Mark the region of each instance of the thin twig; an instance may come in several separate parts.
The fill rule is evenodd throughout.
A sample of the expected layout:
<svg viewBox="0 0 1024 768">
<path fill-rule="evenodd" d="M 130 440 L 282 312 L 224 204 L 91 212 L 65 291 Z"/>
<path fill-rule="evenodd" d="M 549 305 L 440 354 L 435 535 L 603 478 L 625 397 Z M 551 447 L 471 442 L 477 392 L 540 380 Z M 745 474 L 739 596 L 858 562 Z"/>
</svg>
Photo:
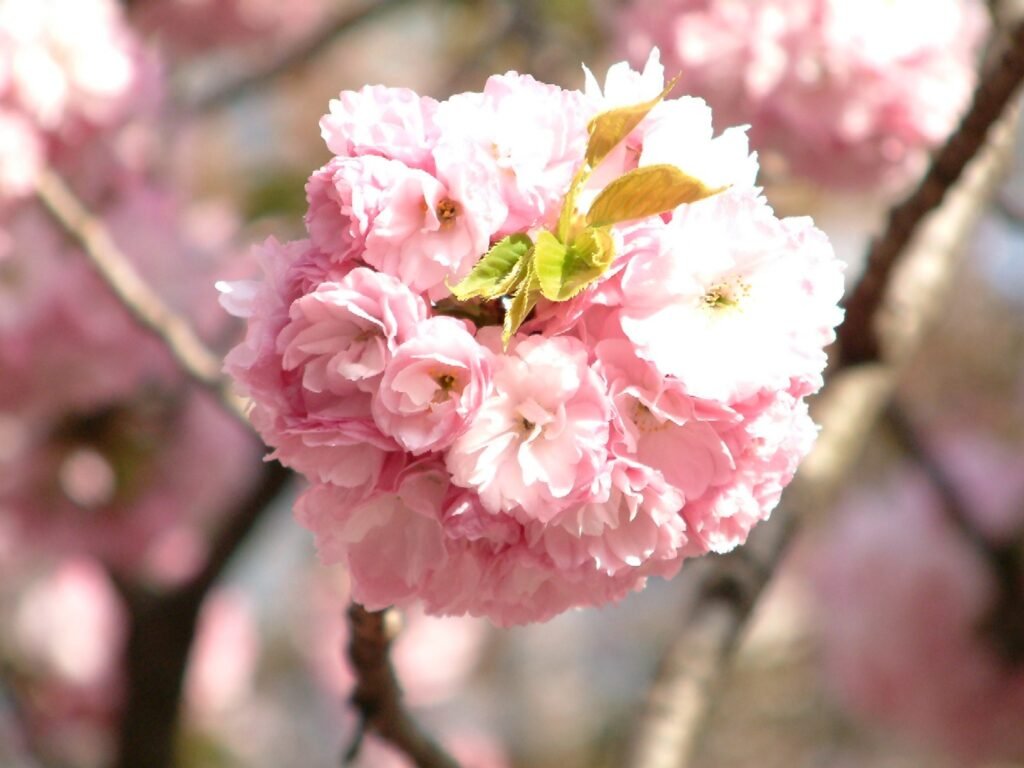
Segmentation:
<svg viewBox="0 0 1024 768">
<path fill-rule="evenodd" d="M 221 373 L 221 360 L 207 349 L 184 318 L 174 312 L 142 278 L 116 243 L 104 223 L 90 213 L 58 174 L 52 170 L 45 170 L 36 184 L 36 194 L 45 209 L 67 234 L 80 246 L 94 268 L 138 324 L 158 337 L 183 371 L 194 381 L 215 394 L 223 406 L 250 429 L 243 402 L 233 394 Z"/>
<path fill-rule="evenodd" d="M 1024 663 L 1024 555 L 1016 541 L 994 541 L 977 526 L 971 513 L 971 501 L 963 494 L 949 475 L 939 458 L 902 408 L 891 402 L 885 410 L 886 426 L 901 448 L 927 476 L 929 482 L 941 499 L 943 512 L 962 540 L 966 541 L 989 570 L 995 586 L 993 602 L 983 617 L 979 629 L 1004 661 L 1012 665 Z"/>
<path fill-rule="evenodd" d="M 884 421 L 889 435 L 893 437 L 899 448 L 921 469 L 931 485 L 942 500 L 947 518 L 961 536 L 978 552 L 984 556 L 990 548 L 990 543 L 972 522 L 969 500 L 964 497 L 926 441 L 919 433 L 919 429 L 911 422 L 903 407 L 891 401 L 884 410 Z"/>
<path fill-rule="evenodd" d="M 398 613 L 393 609 L 371 613 L 353 602 L 348 612 L 351 631 L 348 654 L 356 675 L 356 686 L 351 699 L 361 717 L 361 723 L 352 745 L 345 757 L 346 766 L 357 757 L 364 731 L 371 730 L 407 755 L 418 768 L 459 768 L 459 764 L 434 741 L 422 732 L 403 705 L 400 686 L 389 658 L 390 645 L 398 630 Z"/>
<path fill-rule="evenodd" d="M 197 114 L 216 110 L 236 101 L 266 85 L 281 76 L 310 62 L 331 46 L 339 36 L 387 11 L 397 8 L 409 0 L 366 0 L 340 13 L 307 38 L 268 63 L 235 79 L 215 86 L 205 94 L 201 93 L 190 100 L 186 107 Z"/>
<path fill-rule="evenodd" d="M 802 521 L 829 508 L 870 435 L 871 428 L 891 396 L 910 352 L 917 346 L 948 289 L 956 257 L 992 191 L 1011 143 L 1013 127 L 1006 121 L 942 205 L 941 216 L 933 217 L 915 233 L 895 290 L 887 293 L 885 311 L 898 309 L 901 322 L 883 327 L 887 361 L 835 368 L 823 393 L 815 402 L 815 416 L 822 428 L 817 444 L 785 494 L 771 521 L 755 529 L 745 547 L 704 564 L 694 603 L 683 618 L 681 628 L 664 655 L 636 729 L 626 764 L 631 768 L 685 768 L 692 759 L 726 669 L 752 611 Z"/>
<path fill-rule="evenodd" d="M 1024 21 L 1019 21 L 1011 32 L 1007 47 L 995 65 L 981 80 L 969 109 L 958 128 L 934 157 L 931 166 L 915 191 L 904 201 L 891 210 L 885 231 L 873 244 L 868 256 L 864 276 L 846 303 L 846 320 L 838 332 L 843 363 L 854 364 L 877 360 L 879 356 L 877 331 L 875 327 L 876 311 L 881 302 L 893 268 L 925 216 L 940 204 L 951 186 L 956 183 L 967 164 L 983 144 L 990 128 L 1003 112 L 1024 77 Z"/>
</svg>

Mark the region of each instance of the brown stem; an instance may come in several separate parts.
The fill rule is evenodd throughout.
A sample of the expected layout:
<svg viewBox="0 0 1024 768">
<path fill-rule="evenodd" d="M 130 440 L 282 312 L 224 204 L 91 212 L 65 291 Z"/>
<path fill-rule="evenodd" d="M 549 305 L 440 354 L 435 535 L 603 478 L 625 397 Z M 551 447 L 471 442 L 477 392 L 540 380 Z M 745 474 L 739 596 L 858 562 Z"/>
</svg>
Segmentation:
<svg viewBox="0 0 1024 768">
<path fill-rule="evenodd" d="M 863 277 L 846 302 L 846 318 L 838 333 L 843 364 L 857 364 L 877 360 L 880 352 L 875 325 L 877 312 L 893 269 L 926 215 L 938 206 L 983 144 L 990 129 L 1000 116 L 1024 77 L 1024 20 L 1012 29 L 1006 50 L 986 75 L 982 77 L 970 107 L 960 125 L 934 157 L 931 166 L 915 191 L 905 200 L 891 210 L 885 231 L 872 245 Z"/>
<path fill-rule="evenodd" d="M 255 91 L 281 76 L 310 62 L 331 46 L 340 35 L 377 16 L 400 6 L 409 0 L 366 0 L 341 12 L 333 19 L 323 25 L 314 33 L 291 49 L 258 68 L 226 83 L 221 83 L 205 94 L 200 94 L 189 101 L 188 108 L 197 113 L 209 112 L 224 107 Z"/>
<path fill-rule="evenodd" d="M 184 674 L 202 600 L 194 593 L 177 592 L 161 596 L 149 594 L 136 588 L 124 592 L 129 618 L 129 630 L 125 655 L 124 672 L 127 686 L 118 738 L 116 768 L 171 768 L 175 763 L 175 747 Z"/>
<path fill-rule="evenodd" d="M 249 492 L 228 514 L 226 523 L 213 542 L 207 564 L 191 580 L 169 592 L 155 593 L 137 584 L 116 580 L 129 612 L 129 632 L 125 660 L 126 694 L 119 736 L 117 768 L 169 768 L 173 765 L 182 687 L 199 611 L 206 595 L 240 545 L 287 484 L 291 473 L 275 461 L 264 465 L 261 475 Z"/>
<path fill-rule="evenodd" d="M 459 768 L 458 763 L 420 729 L 403 705 L 400 686 L 389 658 L 390 646 L 398 631 L 399 617 L 394 609 L 371 613 L 353 602 L 348 612 L 351 631 L 348 654 L 356 675 L 356 686 L 351 699 L 361 718 L 360 728 L 346 756 L 346 764 L 351 763 L 358 755 L 364 731 L 371 730 L 408 756 L 418 768 Z"/>
<path fill-rule="evenodd" d="M 221 374 L 221 360 L 206 348 L 184 318 L 175 313 L 143 279 L 115 242 L 103 222 L 91 214 L 54 170 L 45 170 L 36 184 L 36 195 L 53 220 L 80 246 L 93 267 L 139 325 L 159 338 L 182 370 L 196 382 L 216 395 L 223 406 L 246 426 L 250 427 L 242 401 L 234 395 Z"/>
</svg>

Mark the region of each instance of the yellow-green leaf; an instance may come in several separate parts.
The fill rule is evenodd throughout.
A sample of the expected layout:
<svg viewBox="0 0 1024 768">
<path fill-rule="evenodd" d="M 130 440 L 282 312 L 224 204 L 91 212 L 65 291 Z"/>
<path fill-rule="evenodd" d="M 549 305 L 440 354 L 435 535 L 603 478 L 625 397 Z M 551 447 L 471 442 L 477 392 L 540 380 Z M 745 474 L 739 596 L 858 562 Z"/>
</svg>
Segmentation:
<svg viewBox="0 0 1024 768">
<path fill-rule="evenodd" d="M 455 286 L 450 286 L 450 290 L 458 300 L 463 301 L 475 297 L 493 299 L 512 292 L 517 282 L 521 280 L 525 263 L 529 261 L 528 253 L 532 245 L 531 239 L 526 234 L 514 234 L 503 239 L 492 247 L 488 253 L 481 258 L 466 277 Z"/>
<path fill-rule="evenodd" d="M 679 76 L 673 78 L 659 95 L 648 101 L 638 104 L 610 109 L 595 116 L 588 124 L 589 140 L 585 156 L 587 165 L 592 168 L 596 167 L 613 149 L 633 131 L 654 107 L 668 95 L 675 86 Z"/>
<path fill-rule="evenodd" d="M 549 233 L 543 232 L 538 235 L 533 262 L 542 295 L 551 301 L 565 301 L 572 298 L 602 275 L 610 264 L 614 255 L 613 242 L 609 230 L 588 228 L 579 234 L 571 245 L 566 246 Z"/>
<path fill-rule="evenodd" d="M 639 219 L 669 211 L 682 204 L 696 202 L 723 191 L 726 187 L 712 188 L 673 165 L 659 164 L 635 169 L 609 183 L 594 201 L 587 215 L 587 223 L 592 227 L 602 227 L 625 221 Z"/>
<path fill-rule="evenodd" d="M 503 343 L 506 347 L 512 337 L 520 327 L 536 304 L 540 295 L 539 284 L 534 270 L 533 259 L 529 260 L 525 269 L 525 276 L 518 287 L 506 310 L 502 335 Z"/>
</svg>

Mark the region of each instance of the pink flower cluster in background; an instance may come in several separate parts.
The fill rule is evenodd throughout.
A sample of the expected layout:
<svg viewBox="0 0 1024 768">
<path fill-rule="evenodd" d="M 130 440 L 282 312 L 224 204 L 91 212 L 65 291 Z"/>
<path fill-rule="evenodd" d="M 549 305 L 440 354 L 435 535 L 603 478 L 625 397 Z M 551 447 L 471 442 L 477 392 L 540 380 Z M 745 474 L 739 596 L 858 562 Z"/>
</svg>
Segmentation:
<svg viewBox="0 0 1024 768">
<path fill-rule="evenodd" d="M 609 226 L 614 255 L 607 269 L 570 300 L 541 300 L 505 345 L 501 317 L 512 310 L 510 299 L 457 301 L 451 290 L 496 242 L 511 235 L 540 239 L 555 228 L 588 149 L 588 121 L 607 110 L 656 99 L 665 83 L 656 53 L 641 73 L 616 64 L 602 89 L 589 73 L 585 91 L 566 90 L 514 73 L 489 78 L 483 91 L 436 101 L 404 89 L 371 86 L 339 95 L 320 124 L 333 158 L 308 180 L 307 240 L 262 245 L 263 280 L 222 284 L 224 306 L 248 320 L 248 336 L 228 357 L 227 368 L 253 401 L 251 418 L 280 461 L 304 474 L 312 484 L 297 504 L 297 518 L 314 532 L 323 559 L 348 563 L 354 599 L 372 610 L 420 598 L 429 614 L 481 614 L 502 625 L 543 620 L 571 607 L 603 604 L 642 587 L 648 575 L 672 576 L 686 557 L 736 547 L 771 510 L 816 436 L 803 399 L 821 386 L 826 346 L 838 321 L 843 278 L 828 241 L 807 219 L 778 220 L 754 185 L 757 163 L 740 128 L 714 136 L 710 109 L 698 98 L 662 100 L 595 168 L 568 213 L 579 217 L 610 182 L 637 168 L 673 166 L 718 192 L 701 200 Z"/>
<path fill-rule="evenodd" d="M 896 729 L 973 765 L 1024 757 L 1024 732 L 1019 728 L 1024 711 L 1024 666 L 1020 659 L 1020 638 L 1006 634 L 1020 610 L 1020 606 L 999 608 L 1000 582 L 991 554 L 982 553 L 952 522 L 942 500 L 922 476 L 908 472 L 899 476 L 884 491 L 851 499 L 816 546 L 816 564 L 828 681 L 840 701 L 867 721 Z M 940 447 L 951 478 L 968 504 L 968 523 L 992 549 L 1019 540 L 1024 531 L 1024 479 L 1021 457 L 975 437 L 960 435 Z"/>
<path fill-rule="evenodd" d="M 142 51 L 125 23 L 117 0 L 4 0 L 0 5 L 0 198 L 28 194 L 47 156 L 57 148 L 75 144 L 82 134 L 108 126 L 120 119 L 142 90 L 142 80 L 152 74 L 151 63 L 143 63 Z"/>
<path fill-rule="evenodd" d="M 256 441 L 208 395 L 189 386 L 162 344 L 139 325 L 76 249 L 72 248 L 38 208 L 25 201 L 5 208 L 0 223 L 0 273 L 0 501 L 0 515 L 11 522 L 19 545 L 33 552 L 90 554 L 115 570 L 163 584 L 186 578 L 205 561 L 207 536 L 258 469 Z M 224 336 L 228 329 L 209 282 L 224 271 L 219 261 L 191 232 L 182 210 L 166 192 L 141 184 L 111 167 L 102 206 L 95 208 L 114 238 L 132 257 L 131 265 L 209 340 Z"/>
<path fill-rule="evenodd" d="M 751 123 L 751 140 L 756 149 L 779 154 L 792 172 L 830 186 L 867 189 L 883 184 L 898 184 L 920 171 L 927 151 L 945 138 L 964 111 L 975 81 L 978 54 L 987 28 L 986 10 L 979 0 L 634 0 L 615 22 L 622 46 L 632 59 L 642 59 L 652 44 L 662 47 L 671 72 L 680 71 L 682 88 L 707 99 L 720 117 L 731 123 Z"/>
</svg>

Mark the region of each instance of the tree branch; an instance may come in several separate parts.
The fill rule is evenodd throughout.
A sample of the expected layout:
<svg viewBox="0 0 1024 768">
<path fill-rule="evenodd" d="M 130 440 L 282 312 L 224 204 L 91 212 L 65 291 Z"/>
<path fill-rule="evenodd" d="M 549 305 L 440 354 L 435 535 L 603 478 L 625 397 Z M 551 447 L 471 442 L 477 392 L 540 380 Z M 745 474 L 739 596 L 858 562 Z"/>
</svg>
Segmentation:
<svg viewBox="0 0 1024 768">
<path fill-rule="evenodd" d="M 984 142 L 990 128 L 1002 113 L 1024 77 L 1024 21 L 1019 21 L 1010 33 L 1008 45 L 999 60 L 981 80 L 969 109 L 958 128 L 936 154 L 928 171 L 915 191 L 904 201 L 891 210 L 885 232 L 875 240 L 869 253 L 864 275 L 846 303 L 846 320 L 838 332 L 843 364 L 857 364 L 879 359 L 878 339 L 874 322 L 892 271 L 902 253 L 927 214 L 937 207 Z"/>
<path fill-rule="evenodd" d="M 394 608 L 379 612 L 370 612 L 353 602 L 348 611 L 351 630 L 348 655 L 356 675 L 356 685 L 351 700 L 361 716 L 360 726 L 352 745 L 345 757 L 345 765 L 351 764 L 359 754 L 364 732 L 371 730 L 407 755 L 418 768 L 459 768 L 458 763 L 435 742 L 423 733 L 403 705 L 400 686 L 389 658 L 390 646 L 398 631 L 399 617 Z"/>
<path fill-rule="evenodd" d="M 916 427 L 908 417 L 904 409 L 894 401 L 888 403 L 884 411 L 884 422 L 888 432 L 895 440 L 898 446 L 924 473 L 933 488 L 942 500 L 947 519 L 954 527 L 959 535 L 966 539 L 975 550 L 984 555 L 990 549 L 990 543 L 973 524 L 970 513 L 970 502 L 961 493 Z"/>
<path fill-rule="evenodd" d="M 143 279 L 117 245 L 102 221 L 91 214 L 55 171 L 48 169 L 41 174 L 36 186 L 36 196 L 53 219 L 80 247 L 94 268 L 125 308 L 141 326 L 159 338 L 180 367 L 193 381 L 213 392 L 225 409 L 251 430 L 243 402 L 231 392 L 230 387 L 221 374 L 221 360 L 207 349 L 184 318 L 175 313 Z"/>
<path fill-rule="evenodd" d="M 893 402 L 885 410 L 886 425 L 902 450 L 917 464 L 941 499 L 943 512 L 960 537 L 968 543 L 989 570 L 995 585 L 995 597 L 978 628 L 1006 663 L 1014 665 L 1024 662 L 1024 553 L 1017 542 L 995 541 L 986 536 L 976 525 L 971 514 L 971 501 L 960 490 L 947 473 L 940 460 L 903 410 Z"/>
<path fill-rule="evenodd" d="M 119 737 L 118 768 L 171 768 L 184 675 L 200 608 L 206 595 L 228 562 L 290 479 L 292 473 L 276 462 L 266 463 L 248 493 L 225 515 L 223 528 L 215 536 L 205 565 L 190 581 L 168 592 L 155 592 L 145 586 L 114 576 L 129 611 L 129 634 L 125 658 L 127 693 Z M 37 196 L 52 218 L 79 244 L 94 268 L 137 322 L 160 339 L 188 378 L 214 393 L 223 407 L 251 430 L 243 402 L 234 396 L 220 372 L 220 361 L 193 332 L 186 319 L 174 313 L 146 283 L 114 241 L 104 224 L 90 213 L 56 173 L 47 170 L 37 184 Z"/>
<path fill-rule="evenodd" d="M 788 489 L 772 520 L 755 529 L 746 545 L 732 553 L 696 565 L 703 566 L 693 604 L 661 662 L 636 729 L 626 764 L 632 768 L 684 768 L 690 763 L 732 652 L 736 649 L 749 616 L 802 521 L 829 509 L 886 403 L 891 396 L 910 352 L 917 347 L 949 286 L 956 257 L 993 189 L 1012 144 L 1012 121 L 1006 119 L 946 199 L 940 211 L 915 231 L 891 290 L 881 308 L 900 321 L 881 325 L 885 360 L 834 369 L 823 394 L 815 402 L 815 416 L 822 429 L 817 443 Z"/>
<path fill-rule="evenodd" d="M 186 99 L 186 108 L 197 113 L 209 112 L 223 107 L 240 99 L 266 85 L 286 73 L 309 63 L 331 46 L 339 36 L 355 27 L 403 4 L 409 0 L 364 0 L 354 7 L 345 10 L 297 45 L 264 65 L 235 79 L 216 85 L 206 93 L 201 93 L 190 99 Z"/>
<path fill-rule="evenodd" d="M 127 689 L 118 745 L 118 768 L 172 768 L 183 683 L 199 612 L 206 595 L 240 545 L 255 526 L 262 514 L 287 485 L 291 473 L 275 461 L 265 464 L 258 481 L 226 516 L 226 523 L 213 542 L 206 564 L 192 579 L 170 592 L 155 593 L 137 584 L 115 579 L 129 612 L 129 633 L 126 652 L 126 677 Z"/>
</svg>

